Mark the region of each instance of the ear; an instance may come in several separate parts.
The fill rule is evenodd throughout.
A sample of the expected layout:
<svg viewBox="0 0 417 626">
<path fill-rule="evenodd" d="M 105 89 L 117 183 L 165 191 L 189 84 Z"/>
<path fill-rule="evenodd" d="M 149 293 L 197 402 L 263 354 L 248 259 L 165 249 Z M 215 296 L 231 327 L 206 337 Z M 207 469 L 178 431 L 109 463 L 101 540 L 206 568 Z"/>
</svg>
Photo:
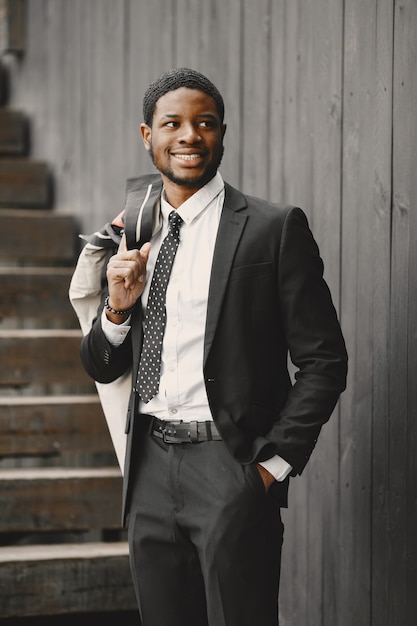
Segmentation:
<svg viewBox="0 0 417 626">
<path fill-rule="evenodd" d="M 144 123 L 143 122 L 140 126 L 140 130 L 145 148 L 148 152 L 150 150 L 151 146 L 151 136 L 152 132 L 151 127 Z"/>
<path fill-rule="evenodd" d="M 222 129 L 222 138 L 224 138 L 226 132 L 227 126 L 226 124 L 223 124 Z"/>
</svg>

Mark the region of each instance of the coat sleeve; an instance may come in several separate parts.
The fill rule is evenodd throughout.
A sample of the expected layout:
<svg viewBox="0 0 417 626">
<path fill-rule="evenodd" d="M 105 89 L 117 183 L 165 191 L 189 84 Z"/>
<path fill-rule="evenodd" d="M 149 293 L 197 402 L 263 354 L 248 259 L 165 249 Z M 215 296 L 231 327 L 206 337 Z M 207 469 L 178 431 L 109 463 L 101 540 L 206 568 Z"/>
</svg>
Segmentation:
<svg viewBox="0 0 417 626">
<path fill-rule="evenodd" d="M 301 473 L 308 460 L 315 445 L 322 426 L 330 418 L 339 397 L 346 385 L 347 365 L 347 355 L 344 340 L 329 289 L 323 277 L 323 265 L 317 245 L 309 228 L 306 216 L 300 209 L 294 208 L 287 214 L 282 234 L 279 263 L 279 286 L 280 302 L 285 335 L 291 359 L 296 368 L 295 382 L 290 391 L 286 402 L 268 437 L 276 446 L 277 453 L 293 466 L 294 474 Z"/>
<path fill-rule="evenodd" d="M 113 346 L 107 339 L 103 331 L 101 321 L 101 316 L 103 309 L 105 296 L 108 294 L 106 289 L 102 296 L 102 302 L 99 308 L 97 316 L 93 322 L 90 332 L 83 337 L 80 350 L 81 359 L 85 369 L 91 378 L 96 381 L 102 383 L 108 383 L 112 382 L 124 374 L 132 365 L 132 343 L 128 334 L 125 341 L 119 346 Z"/>
</svg>

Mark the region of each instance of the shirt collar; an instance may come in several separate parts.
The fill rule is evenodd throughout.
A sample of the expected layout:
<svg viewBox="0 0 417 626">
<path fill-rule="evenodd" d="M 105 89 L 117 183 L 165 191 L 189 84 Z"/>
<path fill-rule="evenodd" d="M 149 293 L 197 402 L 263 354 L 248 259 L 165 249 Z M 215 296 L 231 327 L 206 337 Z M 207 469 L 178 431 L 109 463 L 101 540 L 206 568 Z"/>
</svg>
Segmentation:
<svg viewBox="0 0 417 626">
<path fill-rule="evenodd" d="M 178 213 L 186 224 L 190 224 L 218 195 L 224 188 L 224 182 L 219 172 L 217 172 L 215 176 L 203 187 L 177 208 Z M 164 190 L 161 197 L 161 210 L 164 220 L 168 220 L 168 215 L 173 209 L 166 199 Z"/>
</svg>

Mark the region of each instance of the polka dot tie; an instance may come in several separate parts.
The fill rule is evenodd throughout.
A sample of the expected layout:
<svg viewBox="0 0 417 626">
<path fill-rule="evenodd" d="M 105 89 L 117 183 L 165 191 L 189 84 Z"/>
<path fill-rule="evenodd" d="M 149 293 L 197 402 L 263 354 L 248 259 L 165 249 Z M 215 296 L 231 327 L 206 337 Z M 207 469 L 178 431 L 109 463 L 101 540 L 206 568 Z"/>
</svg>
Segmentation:
<svg viewBox="0 0 417 626">
<path fill-rule="evenodd" d="M 170 274 L 179 243 L 179 232 L 183 221 L 176 211 L 172 211 L 169 215 L 169 231 L 162 244 L 157 259 L 148 297 L 144 328 L 144 337 L 137 382 L 137 388 L 142 401 L 148 403 L 158 392 L 160 376 L 161 357 L 162 345 L 166 320 L 166 314 L 165 297 Z"/>
</svg>

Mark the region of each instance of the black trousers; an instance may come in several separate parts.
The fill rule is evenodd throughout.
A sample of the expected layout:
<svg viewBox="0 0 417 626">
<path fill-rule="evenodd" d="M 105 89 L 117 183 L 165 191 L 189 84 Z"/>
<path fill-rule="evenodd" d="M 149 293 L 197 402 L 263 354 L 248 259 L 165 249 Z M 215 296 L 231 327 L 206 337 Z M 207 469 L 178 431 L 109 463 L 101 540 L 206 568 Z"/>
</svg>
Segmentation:
<svg viewBox="0 0 417 626">
<path fill-rule="evenodd" d="M 266 491 L 256 466 L 242 466 L 234 460 L 222 441 L 195 443 L 167 444 L 143 431 L 134 443 L 135 458 L 128 532 L 132 576 L 143 626 L 278 626 L 278 595 L 283 527 L 276 498 Z"/>
</svg>

